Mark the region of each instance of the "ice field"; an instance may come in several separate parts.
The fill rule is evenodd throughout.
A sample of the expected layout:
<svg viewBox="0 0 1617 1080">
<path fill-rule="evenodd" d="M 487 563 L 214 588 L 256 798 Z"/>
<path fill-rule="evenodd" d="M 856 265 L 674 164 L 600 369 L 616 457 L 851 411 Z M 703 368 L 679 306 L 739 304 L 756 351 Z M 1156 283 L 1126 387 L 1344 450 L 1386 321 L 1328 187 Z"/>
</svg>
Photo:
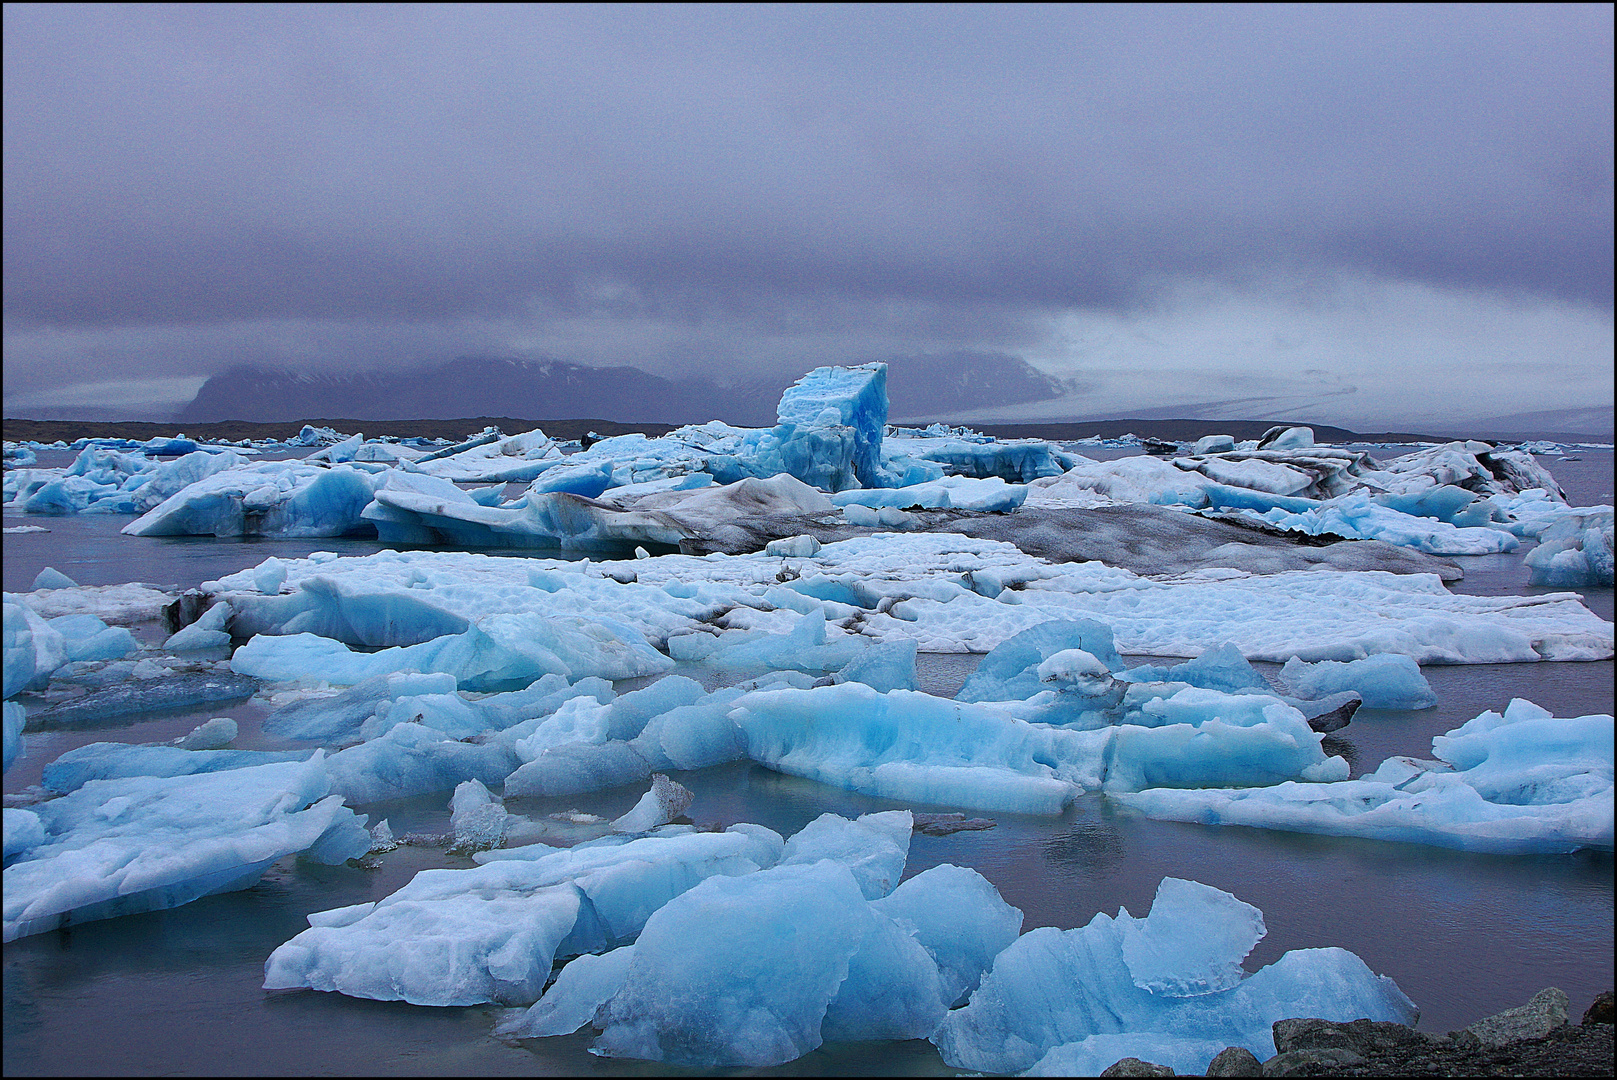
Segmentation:
<svg viewBox="0 0 1617 1080">
<path fill-rule="evenodd" d="M 1249 444 L 1211 437 L 1166 459 L 1123 445 L 1000 442 L 956 428 L 887 429 L 883 367 L 815 371 L 786 393 L 773 429 L 705 425 L 568 447 L 535 432 L 412 445 L 306 429 L 298 444 L 7 446 L 5 595 L 6 1070 L 225 1071 L 258 1059 L 285 1071 L 611 1073 L 669 1066 L 838 1072 L 1091 1072 L 1131 1055 L 1197 1072 L 1225 1045 L 1270 1056 L 1269 1023 L 1292 1016 L 1391 1019 L 1445 1032 L 1557 984 L 1578 1005 L 1612 982 L 1611 449 L 1327 446 L 1297 427 Z M 117 1050 L 72 1034 L 93 1023 L 119 1031 Z M 1115 560 L 1075 551 L 1080 542 L 1134 548 Z"/>
</svg>

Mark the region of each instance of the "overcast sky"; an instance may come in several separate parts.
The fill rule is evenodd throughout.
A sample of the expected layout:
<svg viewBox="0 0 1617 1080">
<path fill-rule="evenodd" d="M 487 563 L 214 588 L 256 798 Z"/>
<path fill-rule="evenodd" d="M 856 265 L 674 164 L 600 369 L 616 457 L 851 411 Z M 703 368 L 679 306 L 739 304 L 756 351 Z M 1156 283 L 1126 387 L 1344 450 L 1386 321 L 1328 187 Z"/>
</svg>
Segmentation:
<svg viewBox="0 0 1617 1080">
<path fill-rule="evenodd" d="M 206 375 L 245 362 L 304 368 L 416 367 L 461 355 L 541 357 L 733 378 L 751 371 L 971 349 L 1017 354 L 1076 388 L 1039 415 L 1087 417 L 1193 405 L 1259 419 L 1273 411 L 1361 428 L 1612 403 L 1613 11 L 1608 4 L 1571 7 L 610 7 L 46 6 L 4 5 L 4 405 L 185 400 Z"/>
</svg>

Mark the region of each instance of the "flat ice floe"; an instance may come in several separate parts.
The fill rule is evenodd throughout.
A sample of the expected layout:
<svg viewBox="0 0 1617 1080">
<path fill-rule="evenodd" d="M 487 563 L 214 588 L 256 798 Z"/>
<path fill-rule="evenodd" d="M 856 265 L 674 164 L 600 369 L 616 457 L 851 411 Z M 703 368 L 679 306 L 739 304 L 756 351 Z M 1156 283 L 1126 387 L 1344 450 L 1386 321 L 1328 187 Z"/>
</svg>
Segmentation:
<svg viewBox="0 0 1617 1080">
<path fill-rule="evenodd" d="M 1489 711 L 1432 741 L 1436 761 L 1390 757 L 1372 775 L 1334 783 L 1291 783 L 1241 790 L 1176 791 L 1157 789 L 1115 795 L 1121 802 L 1154 818 L 1421 843 L 1493 853 L 1566 852 L 1584 848 L 1613 848 L 1613 719 L 1609 714 L 1560 719 L 1530 702 L 1516 698 L 1502 714 Z"/>
<path fill-rule="evenodd" d="M 33 842 L 8 848 L 4 894 L 4 941 L 78 923 L 179 906 L 207 895 L 251 887 L 274 861 L 297 852 L 318 862 L 337 863 L 364 855 L 371 842 L 362 822 L 333 794 L 321 752 L 308 761 L 276 763 L 197 775 L 91 780 L 67 795 L 25 810 L 41 823 Z"/>
<path fill-rule="evenodd" d="M 926 652 L 985 652 L 1019 631 L 1053 618 L 1090 618 L 1110 625 L 1120 651 L 1157 656 L 1192 656 L 1228 640 L 1249 659 L 1351 661 L 1378 653 L 1402 653 L 1423 664 L 1605 659 L 1613 654 L 1612 626 L 1585 608 L 1573 592 L 1531 596 L 1452 595 L 1434 576 L 1316 570 L 1260 575 L 1214 569 L 1155 579 L 1095 563 L 1048 563 L 1005 543 L 944 533 L 882 534 L 826 544 L 812 557 L 670 555 L 606 564 L 500 558 L 466 553 L 380 553 L 359 559 L 321 555 L 284 562 L 286 592 L 264 596 L 249 569 L 203 585 L 203 591 L 231 603 L 235 636 L 313 632 L 357 646 L 410 645 L 457 633 L 490 616 L 581 616 L 625 623 L 661 650 L 677 635 L 739 629 L 790 629 L 802 612 L 823 611 L 831 637 L 852 632 L 875 641 L 910 640 Z"/>
</svg>

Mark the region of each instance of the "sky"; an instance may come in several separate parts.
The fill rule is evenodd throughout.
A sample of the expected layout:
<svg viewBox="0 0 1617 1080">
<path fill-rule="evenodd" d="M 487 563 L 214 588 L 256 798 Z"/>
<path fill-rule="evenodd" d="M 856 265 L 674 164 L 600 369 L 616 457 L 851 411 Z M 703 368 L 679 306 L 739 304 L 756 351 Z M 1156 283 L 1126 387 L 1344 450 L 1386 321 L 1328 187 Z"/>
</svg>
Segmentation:
<svg viewBox="0 0 1617 1080">
<path fill-rule="evenodd" d="M 54 404 L 156 414 L 184 403 L 207 376 L 246 363 L 305 370 L 413 369 L 461 356 L 548 358 L 730 380 L 823 364 L 975 351 L 1019 356 L 1072 387 L 1065 398 L 977 419 L 1067 419 L 1154 414 L 1295 418 L 1373 431 L 1566 409 L 1610 409 L 1613 393 L 1613 10 L 1611 6 L 1315 6 L 270 6 L 4 5 L 4 397 L 8 417 Z"/>
</svg>

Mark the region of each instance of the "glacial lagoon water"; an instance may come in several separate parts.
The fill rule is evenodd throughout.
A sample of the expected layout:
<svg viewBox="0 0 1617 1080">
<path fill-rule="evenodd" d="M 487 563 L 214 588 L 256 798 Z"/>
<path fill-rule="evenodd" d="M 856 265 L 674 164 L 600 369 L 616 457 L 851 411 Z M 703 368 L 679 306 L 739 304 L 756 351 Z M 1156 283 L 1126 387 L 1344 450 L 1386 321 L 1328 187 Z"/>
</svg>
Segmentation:
<svg viewBox="0 0 1617 1080">
<path fill-rule="evenodd" d="M 1544 985 L 1565 989 L 1577 1014 L 1613 981 L 1613 859 L 1610 853 L 1505 857 L 1383 842 L 1152 821 L 1089 795 L 1058 819 L 995 815 L 995 829 L 913 839 L 906 877 L 945 861 L 976 868 L 1025 914 L 1024 928 L 1082 926 L 1098 911 L 1144 914 L 1162 876 L 1188 877 L 1227 890 L 1262 909 L 1270 931 L 1245 964 L 1252 970 L 1295 948 L 1341 945 L 1396 981 L 1422 1010 L 1420 1028 L 1440 1033 L 1524 1001 Z M 505 1045 L 491 1037 L 498 1007 L 428 1008 L 305 991 L 262 991 L 264 957 L 304 927 L 306 913 L 385 897 L 421 869 L 472 865 L 440 849 L 405 846 L 383 857 L 379 870 L 280 862 L 256 887 L 171 910 L 83 925 L 5 945 L 3 1063 L 6 1075 L 110 1073 L 679 1075 L 690 1070 L 590 1055 L 591 1033 Z M 324 550 L 363 555 L 382 548 L 375 541 L 171 540 L 121 537 L 122 516 L 32 517 L 6 514 L 5 525 L 40 524 L 51 531 L 6 536 L 4 588 L 25 591 L 40 568 L 50 564 L 85 585 L 140 580 L 184 588 L 264 560 Z M 1430 755 L 1430 737 L 1523 696 L 1564 717 L 1612 710 L 1613 664 L 1605 662 L 1426 667 L 1440 705 L 1425 711 L 1362 711 L 1330 743 L 1360 774 L 1391 754 Z M 674 777 L 697 795 L 689 814 L 697 823 L 755 821 L 788 835 L 827 810 L 849 816 L 904 806 L 738 763 Z M 240 748 L 283 748 L 259 730 L 263 707 L 248 702 L 91 728 L 27 734 L 26 755 L 4 778 L 8 794 L 38 782 L 42 766 L 70 747 L 103 740 L 146 742 L 175 738 L 213 715 L 229 715 L 241 724 Z M 953 1074 L 929 1043 L 834 1043 L 770 1072 L 786 1075 Z M 1612 453 L 1582 450 L 1579 461 L 1543 459 L 1579 505 L 1612 502 Z M 1460 559 L 1468 576 L 1451 587 L 1469 593 L 1528 593 L 1524 549 L 1508 555 Z M 609 817 L 628 809 L 641 789 L 622 788 L 562 799 L 510 800 L 509 809 L 535 818 L 572 808 Z M 447 796 L 363 807 L 390 820 L 395 833 L 447 831 Z M 923 654 L 919 666 L 924 690 L 952 696 L 979 657 Z M 1612 619 L 1612 590 L 1585 590 L 1590 609 Z"/>
</svg>

